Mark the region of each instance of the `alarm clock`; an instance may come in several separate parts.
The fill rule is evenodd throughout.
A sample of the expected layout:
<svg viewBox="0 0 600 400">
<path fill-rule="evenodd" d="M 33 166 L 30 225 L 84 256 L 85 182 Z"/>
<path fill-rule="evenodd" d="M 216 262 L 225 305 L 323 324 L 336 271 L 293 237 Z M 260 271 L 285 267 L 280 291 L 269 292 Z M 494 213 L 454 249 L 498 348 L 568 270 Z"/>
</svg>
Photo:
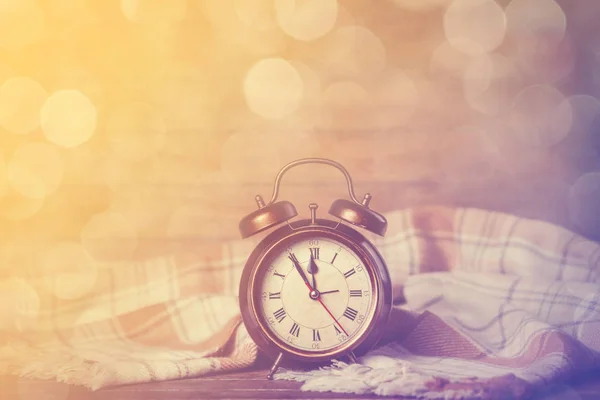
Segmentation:
<svg viewBox="0 0 600 400">
<path fill-rule="evenodd" d="M 372 243 L 355 228 L 360 228 L 381 236 L 385 235 L 388 223 L 383 216 L 368 207 L 372 196 L 367 193 L 361 202 L 356 199 L 350 174 L 342 165 L 332 160 L 320 158 L 306 158 L 291 162 L 282 168 L 276 177 L 272 197 L 267 204 L 259 194 L 255 198 L 258 208 L 240 221 L 239 228 L 242 237 L 246 238 L 274 227 L 282 225 L 262 239 L 249 256 L 243 270 L 239 292 L 239 300 L 242 318 L 249 334 L 262 352 L 274 361 L 267 376 L 270 380 L 281 364 L 312 365 L 327 363 L 335 359 L 345 359 L 356 363 L 356 356 L 362 354 L 374 346 L 380 338 L 390 314 L 392 301 L 392 286 L 384 259 Z M 310 163 L 323 164 L 335 167 L 343 173 L 347 182 L 349 199 L 337 199 L 328 210 L 333 219 L 317 218 L 318 204 L 309 203 L 310 219 L 290 221 L 299 214 L 290 201 L 277 201 L 280 183 L 285 172 L 296 166 Z"/>
</svg>

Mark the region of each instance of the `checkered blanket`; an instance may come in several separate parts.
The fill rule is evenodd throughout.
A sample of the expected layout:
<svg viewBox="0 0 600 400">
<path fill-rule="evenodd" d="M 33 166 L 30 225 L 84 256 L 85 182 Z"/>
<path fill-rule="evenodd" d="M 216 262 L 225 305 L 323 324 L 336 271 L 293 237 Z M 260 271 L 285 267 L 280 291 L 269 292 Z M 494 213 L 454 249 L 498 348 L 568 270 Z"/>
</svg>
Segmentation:
<svg viewBox="0 0 600 400">
<path fill-rule="evenodd" d="M 458 398 L 465 395 L 498 398 L 500 392 L 515 398 L 524 397 L 540 385 L 563 380 L 579 372 L 599 366 L 600 353 L 600 245 L 552 224 L 484 210 L 433 207 L 402 210 L 387 214 L 389 229 L 386 238 L 370 237 L 381 252 L 390 269 L 395 295 L 394 313 L 381 346 L 360 359 L 361 365 L 347 365 L 340 362 L 315 372 L 282 371 L 277 378 L 303 380 L 305 390 L 331 390 L 388 395 L 408 394 L 428 398 Z M 223 243 L 220 248 L 211 247 L 135 264 L 98 265 L 95 287 L 83 297 L 65 300 L 54 297 L 45 277 L 13 278 L 0 282 L 4 311 L 0 324 L 8 334 L 8 342 L 0 351 L 0 372 L 83 385 L 95 390 L 110 386 L 197 376 L 211 372 L 225 372 L 253 365 L 258 351 L 241 323 L 236 295 L 242 268 L 256 241 L 251 239 Z"/>
</svg>

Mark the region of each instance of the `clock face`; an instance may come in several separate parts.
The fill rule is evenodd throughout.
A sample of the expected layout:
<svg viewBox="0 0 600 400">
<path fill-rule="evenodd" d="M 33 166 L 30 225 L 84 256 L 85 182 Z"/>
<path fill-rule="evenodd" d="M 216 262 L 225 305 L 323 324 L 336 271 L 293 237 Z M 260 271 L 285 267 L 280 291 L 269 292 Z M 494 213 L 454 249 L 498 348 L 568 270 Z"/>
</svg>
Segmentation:
<svg viewBox="0 0 600 400">
<path fill-rule="evenodd" d="M 373 278 L 368 266 L 353 248 L 327 236 L 313 236 L 278 246 L 263 260 L 254 286 L 257 300 L 256 309 L 258 317 L 269 336 L 274 337 L 285 346 L 304 353 L 312 353 L 342 349 L 358 339 L 367 327 L 372 318 L 376 296 L 373 292 Z"/>
</svg>

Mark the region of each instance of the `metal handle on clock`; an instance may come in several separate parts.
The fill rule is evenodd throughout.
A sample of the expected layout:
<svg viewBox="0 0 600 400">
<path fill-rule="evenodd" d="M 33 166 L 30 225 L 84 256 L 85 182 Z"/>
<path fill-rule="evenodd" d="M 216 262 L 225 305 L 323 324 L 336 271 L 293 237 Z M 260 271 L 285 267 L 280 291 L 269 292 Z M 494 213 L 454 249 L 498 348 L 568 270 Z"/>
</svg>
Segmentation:
<svg viewBox="0 0 600 400">
<path fill-rule="evenodd" d="M 363 202 L 358 201 L 355 194 L 352 179 L 348 171 L 339 163 L 329 159 L 321 158 L 304 158 L 289 163 L 282 168 L 276 177 L 272 196 L 270 200 L 266 205 L 272 204 L 277 200 L 279 192 L 280 183 L 283 176 L 287 171 L 296 166 L 304 164 L 323 164 L 333 166 L 342 172 L 347 182 L 348 192 L 350 197 L 354 203 L 364 206 L 368 206 L 371 196 L 367 193 L 364 197 Z"/>
<path fill-rule="evenodd" d="M 329 159 L 321 158 L 304 158 L 289 163 L 280 170 L 275 179 L 273 193 L 269 202 L 265 204 L 263 199 L 259 194 L 255 198 L 258 209 L 246 216 L 240 221 L 239 228 L 241 235 L 245 238 L 289 220 L 297 215 L 295 207 L 288 201 L 277 201 L 281 181 L 284 174 L 293 167 L 304 164 L 323 164 L 332 166 L 341 171 L 347 182 L 348 193 L 351 200 L 341 199 L 334 201 L 329 210 L 329 214 L 344 221 L 384 237 L 387 227 L 387 222 L 384 216 L 368 208 L 372 197 L 368 192 L 360 203 L 355 194 L 351 176 L 347 170 L 339 163 Z M 312 209 L 311 220 L 315 223 L 315 211 Z"/>
</svg>

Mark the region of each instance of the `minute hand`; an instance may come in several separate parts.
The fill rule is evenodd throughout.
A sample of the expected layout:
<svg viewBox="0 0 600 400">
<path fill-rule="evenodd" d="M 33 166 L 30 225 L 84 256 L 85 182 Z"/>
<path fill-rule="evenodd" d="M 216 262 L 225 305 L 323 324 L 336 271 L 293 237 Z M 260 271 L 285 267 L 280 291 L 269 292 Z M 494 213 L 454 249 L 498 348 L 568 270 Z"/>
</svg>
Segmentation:
<svg viewBox="0 0 600 400">
<path fill-rule="evenodd" d="M 329 290 L 331 291 L 320 292 L 321 295 L 333 293 L 339 292 L 339 290 Z"/>
<path fill-rule="evenodd" d="M 295 255 L 296 254 L 290 253 L 289 257 L 296 269 L 311 292 L 313 289 L 305 273 Z"/>
</svg>

